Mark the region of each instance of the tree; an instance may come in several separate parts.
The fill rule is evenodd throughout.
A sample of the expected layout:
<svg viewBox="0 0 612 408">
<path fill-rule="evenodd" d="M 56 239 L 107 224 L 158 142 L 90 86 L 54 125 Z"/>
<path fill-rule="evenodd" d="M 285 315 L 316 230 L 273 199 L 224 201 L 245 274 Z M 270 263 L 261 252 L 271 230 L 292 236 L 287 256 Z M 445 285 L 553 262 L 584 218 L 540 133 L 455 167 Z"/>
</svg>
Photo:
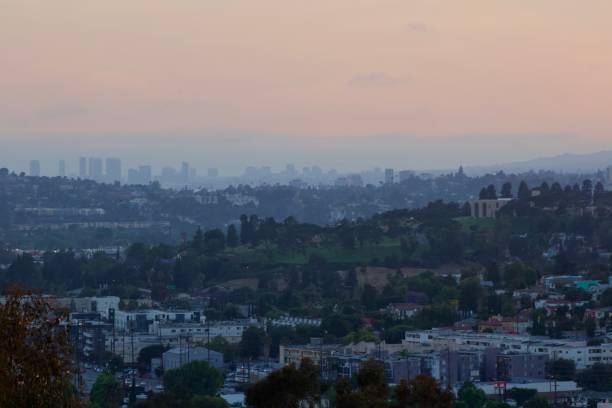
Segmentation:
<svg viewBox="0 0 612 408">
<path fill-rule="evenodd" d="M 210 255 L 214 254 L 221 251 L 225 249 L 226 242 L 224 233 L 219 229 L 214 229 L 206 231 L 204 234 L 203 252 Z"/>
<path fill-rule="evenodd" d="M 234 248 L 238 246 L 239 244 L 239 239 L 236 228 L 234 224 L 230 224 L 230 225 L 227 230 L 227 238 L 226 236 L 227 246 L 230 248 Z"/>
<path fill-rule="evenodd" d="M 601 182 L 597 182 L 594 188 L 593 196 L 593 200 L 595 204 L 596 203 L 605 196 L 605 189 L 602 183 Z"/>
<path fill-rule="evenodd" d="M 239 345 L 240 355 L 245 358 L 256 358 L 260 357 L 263 353 L 265 342 L 265 338 L 266 336 L 263 330 L 253 326 L 252 326 L 243 331 L 243 332 L 241 341 Z"/>
<path fill-rule="evenodd" d="M 498 199 L 495 185 L 491 184 L 487 187 L 486 192 L 487 199 Z"/>
<path fill-rule="evenodd" d="M 484 200 L 487 199 L 487 192 L 485 187 L 482 187 L 479 193 L 479 198 L 480 200 Z"/>
<path fill-rule="evenodd" d="M 537 390 L 533 389 L 523 388 L 517 388 L 515 387 L 510 389 L 506 393 L 507 398 L 515 400 L 518 406 L 522 406 L 529 400 L 537 395 Z"/>
<path fill-rule="evenodd" d="M 169 347 L 160 344 L 158 345 L 153 345 L 145 347 L 141 349 L 138 355 L 137 360 L 139 365 L 139 369 L 143 372 L 151 369 L 151 359 L 156 358 L 161 358 L 163 353 L 169 349 Z"/>
<path fill-rule="evenodd" d="M 80 406 L 74 395 L 70 395 L 72 366 L 70 345 L 67 331 L 60 327 L 62 313 L 54 310 L 41 295 L 11 287 L 6 294 L 5 302 L 0 305 L 0 406 L 23 407 Z"/>
<path fill-rule="evenodd" d="M 253 232 L 252 231 L 252 227 L 250 224 L 248 216 L 246 214 L 242 214 L 240 217 L 240 240 L 243 245 L 246 245 L 250 243 L 252 239 Z"/>
<path fill-rule="evenodd" d="M 204 242 L 204 235 L 202 230 L 201 227 L 198 227 L 194 235 L 192 243 L 192 247 L 198 252 L 202 251 Z"/>
<path fill-rule="evenodd" d="M 19 256 L 12 262 L 7 271 L 6 275 L 8 284 L 19 285 L 30 288 L 41 288 L 43 285 L 42 273 L 36 265 L 32 256 L 28 254 L 24 254 Z"/>
<path fill-rule="evenodd" d="M 463 406 L 467 408 L 480 408 L 484 407 L 487 401 L 486 395 L 484 391 L 478 388 L 471 382 L 465 382 L 458 391 L 456 405 L 463 403 Z"/>
<path fill-rule="evenodd" d="M 389 391 L 385 377 L 384 367 L 381 362 L 373 360 L 368 360 L 362 364 L 356 377 L 357 389 L 353 390 L 347 380 L 340 380 L 336 385 L 336 404 L 338 408 L 384 408 L 388 407 L 388 395 Z"/>
<path fill-rule="evenodd" d="M 565 381 L 574 380 L 576 373 L 576 368 L 574 360 L 564 359 L 561 358 L 548 362 L 547 367 L 547 372 L 549 376 L 557 380 L 561 381 Z"/>
<path fill-rule="evenodd" d="M 536 282 L 538 277 L 536 271 L 520 262 L 515 262 L 505 267 L 503 273 L 503 277 L 507 288 L 515 290 L 525 288 L 534 285 Z"/>
<path fill-rule="evenodd" d="M 103 371 L 97 378 L 90 392 L 90 399 L 93 408 L 115 408 L 121 404 L 123 394 L 120 383 L 118 382 L 110 371 Z"/>
<path fill-rule="evenodd" d="M 612 365 L 597 363 L 591 367 L 580 371 L 577 376 L 576 380 L 578 385 L 588 390 L 602 392 L 608 392 L 612 391 Z"/>
<path fill-rule="evenodd" d="M 509 182 L 507 182 L 502 185 L 501 194 L 501 198 L 511 198 L 513 197 L 512 190 L 512 184 Z"/>
<path fill-rule="evenodd" d="M 612 288 L 607 288 L 609 289 L 604 290 L 602 294 L 601 293 L 600 302 L 601 306 L 605 307 L 608 306 L 612 306 Z"/>
<path fill-rule="evenodd" d="M 400 384 L 396 389 L 397 408 L 449 408 L 453 406 L 453 393 L 449 390 L 442 390 L 436 380 L 429 376 L 425 375 L 420 375 L 409 381 L 402 380 Z"/>
<path fill-rule="evenodd" d="M 531 192 L 526 182 L 525 181 L 521 181 L 518 191 L 518 199 L 522 201 L 525 200 L 529 200 L 531 197 Z"/>
<path fill-rule="evenodd" d="M 586 206 L 587 205 L 591 204 L 593 193 L 593 184 L 591 180 L 587 179 L 583 181 L 582 186 L 581 192 L 583 197 L 583 202 Z"/>
<path fill-rule="evenodd" d="M 595 334 L 597 326 L 596 320 L 592 318 L 588 318 L 586 319 L 585 320 L 585 331 L 587 335 L 588 338 L 592 338 L 595 337 Z"/>
<path fill-rule="evenodd" d="M 475 277 L 462 280 L 459 289 L 459 306 L 461 310 L 468 311 L 474 311 L 478 310 L 479 303 L 483 293 L 483 291 L 479 278 Z"/>
<path fill-rule="evenodd" d="M 191 399 L 189 404 L 189 408 L 230 408 L 229 404 L 223 399 L 219 397 L 214 396 L 210 396 L 196 395 Z"/>
<path fill-rule="evenodd" d="M 535 396 L 526 402 L 524 405 L 525 408 L 547 408 L 551 407 L 546 397 L 537 395 L 539 396 Z"/>
<path fill-rule="evenodd" d="M 254 408 L 299 408 L 304 401 L 309 406 L 313 406 L 316 401 L 318 401 L 320 393 L 319 372 L 319 368 L 309 359 L 302 360 L 299 368 L 292 364 L 284 367 L 271 373 L 269 376 L 248 388 L 246 392 L 246 400 L 247 406 Z"/>
<path fill-rule="evenodd" d="M 205 346 L 211 350 L 216 351 L 223 354 L 224 360 L 225 362 L 229 362 L 233 359 L 235 352 L 235 347 L 230 344 L 224 337 L 220 336 L 216 336 L 211 339 L 209 343 Z"/>
<path fill-rule="evenodd" d="M 223 383 L 223 377 L 220 372 L 211 366 L 205 361 L 194 361 L 179 368 L 166 371 L 163 378 L 165 393 L 170 398 L 181 406 L 187 406 L 188 403 L 195 395 L 210 396 L 216 395 Z"/>
<path fill-rule="evenodd" d="M 493 282 L 496 286 L 501 280 L 501 274 L 499 268 L 499 266 L 497 262 L 492 262 L 487 266 L 486 273 L 486 280 Z"/>
</svg>

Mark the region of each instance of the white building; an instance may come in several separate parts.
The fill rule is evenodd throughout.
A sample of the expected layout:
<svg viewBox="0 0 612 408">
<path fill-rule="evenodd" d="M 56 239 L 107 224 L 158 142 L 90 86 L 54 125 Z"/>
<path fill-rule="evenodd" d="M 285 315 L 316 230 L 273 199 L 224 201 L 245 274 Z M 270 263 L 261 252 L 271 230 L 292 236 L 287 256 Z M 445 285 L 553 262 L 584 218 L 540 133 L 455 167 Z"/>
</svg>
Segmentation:
<svg viewBox="0 0 612 408">
<path fill-rule="evenodd" d="M 287 326 L 291 327 L 304 326 L 321 326 L 322 322 L 322 319 L 316 318 L 308 318 L 287 316 L 283 316 L 276 319 L 267 319 L 265 324 L 272 326 Z"/>
<path fill-rule="evenodd" d="M 163 321 L 154 321 L 149 327 L 149 333 L 154 335 L 165 341 L 172 338 L 176 338 L 180 336 L 189 338 L 195 341 L 201 341 L 205 342 L 216 337 L 222 337 L 230 343 L 237 343 L 242 339 L 242 335 L 245 330 L 252 326 L 259 326 L 258 322 L 253 319 L 247 319 L 227 321 L 217 321 L 206 324 L 204 317 L 200 323 L 190 322 L 182 323 Z"/>
<path fill-rule="evenodd" d="M 484 199 L 474 200 L 469 202 L 471 215 L 472 218 L 495 218 L 499 210 L 512 201 L 512 199 L 506 198 L 501 198 L 499 199 Z"/>
<path fill-rule="evenodd" d="M 119 308 L 120 298 L 115 296 L 107 296 L 105 297 L 59 298 L 52 300 L 57 305 L 69 309 L 73 312 L 99 312 L 102 318 L 107 319 L 109 318 L 109 310 L 113 309 L 117 312 Z"/>
<path fill-rule="evenodd" d="M 149 331 L 149 325 L 155 322 L 174 322 L 178 323 L 189 322 L 197 322 L 201 323 L 205 321 L 205 317 L 198 311 L 167 311 L 163 310 L 149 309 L 150 310 L 126 311 L 116 311 L 115 316 L 115 328 L 119 330 L 124 330 L 128 328 L 132 328 L 141 331 Z M 127 323 L 129 322 L 136 322 L 134 323 Z"/>
<path fill-rule="evenodd" d="M 590 367 L 596 363 L 612 364 L 612 342 L 595 346 L 588 346 L 586 341 L 579 341 L 561 340 L 532 336 L 488 333 L 460 332 L 434 329 L 426 331 L 410 331 L 405 333 L 405 338 L 402 343 L 408 349 L 430 349 L 441 350 L 445 349 L 456 350 L 482 350 L 488 348 L 498 348 L 502 350 L 520 353 L 547 353 L 550 359 L 569 359 L 575 362 L 577 370 Z"/>
</svg>

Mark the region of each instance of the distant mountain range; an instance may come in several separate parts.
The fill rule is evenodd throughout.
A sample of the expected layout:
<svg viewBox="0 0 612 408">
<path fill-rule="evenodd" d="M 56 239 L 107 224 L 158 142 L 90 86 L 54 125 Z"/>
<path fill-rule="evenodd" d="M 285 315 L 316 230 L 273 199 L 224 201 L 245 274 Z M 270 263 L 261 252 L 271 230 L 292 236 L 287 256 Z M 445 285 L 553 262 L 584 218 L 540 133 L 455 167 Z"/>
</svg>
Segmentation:
<svg viewBox="0 0 612 408">
<path fill-rule="evenodd" d="M 531 160 L 484 166 L 466 166 L 465 170 L 469 175 L 473 175 L 489 173 L 494 173 L 502 170 L 507 173 L 517 173 L 521 172 L 545 170 L 568 173 L 593 173 L 599 170 L 603 170 L 612 165 L 612 151 L 601 151 L 596 153 L 584 154 L 565 154 L 556 156 L 536 158 Z"/>
</svg>

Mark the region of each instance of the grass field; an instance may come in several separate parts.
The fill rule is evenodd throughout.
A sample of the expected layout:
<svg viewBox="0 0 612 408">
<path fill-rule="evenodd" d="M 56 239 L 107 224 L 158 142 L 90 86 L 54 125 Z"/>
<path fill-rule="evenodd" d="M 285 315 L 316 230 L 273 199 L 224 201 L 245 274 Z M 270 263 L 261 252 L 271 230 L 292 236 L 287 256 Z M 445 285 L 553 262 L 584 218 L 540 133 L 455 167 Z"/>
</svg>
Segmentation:
<svg viewBox="0 0 612 408">
<path fill-rule="evenodd" d="M 495 223 L 495 219 L 487 218 L 458 217 L 454 219 L 461 224 L 464 231 L 468 232 L 475 228 L 482 230 L 489 230 L 494 228 Z"/>
<path fill-rule="evenodd" d="M 291 250 L 281 250 L 275 247 L 267 248 L 260 246 L 255 248 L 251 248 L 243 246 L 227 251 L 238 256 L 241 262 L 250 263 L 298 264 L 303 264 L 307 263 L 310 255 L 317 254 L 334 263 L 346 263 L 357 264 L 371 261 L 374 257 L 382 260 L 389 256 L 393 256 L 400 257 L 401 251 L 399 240 L 387 239 L 377 244 L 367 244 L 361 247 L 357 244 L 355 248 L 349 249 L 338 246 L 324 246 L 326 247 L 311 246 L 307 247 L 304 252 Z"/>
</svg>

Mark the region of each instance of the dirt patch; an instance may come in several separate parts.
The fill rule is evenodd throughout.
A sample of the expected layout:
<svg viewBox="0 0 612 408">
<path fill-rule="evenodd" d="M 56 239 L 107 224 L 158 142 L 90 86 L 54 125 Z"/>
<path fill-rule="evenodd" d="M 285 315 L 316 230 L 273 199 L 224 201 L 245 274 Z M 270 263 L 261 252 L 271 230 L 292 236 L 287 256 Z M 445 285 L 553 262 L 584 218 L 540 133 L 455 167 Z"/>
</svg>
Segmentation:
<svg viewBox="0 0 612 408">
<path fill-rule="evenodd" d="M 243 288 L 249 288 L 253 290 L 257 290 L 259 282 L 259 278 L 245 278 L 243 279 L 239 279 L 231 280 L 215 286 L 215 287 L 225 291 L 231 291 Z"/>
<path fill-rule="evenodd" d="M 356 268 L 358 283 L 361 288 L 366 284 L 367 284 L 379 289 L 383 288 L 388 282 L 390 277 L 394 276 L 398 271 L 398 269 L 381 267 L 367 267 L 365 271 L 360 267 Z M 446 275 L 460 272 L 461 267 L 457 265 L 449 264 L 436 268 L 418 268 L 404 267 L 399 270 L 403 277 L 415 276 L 425 272 L 430 271 L 437 275 Z M 348 272 L 344 272 L 345 275 Z"/>
</svg>

